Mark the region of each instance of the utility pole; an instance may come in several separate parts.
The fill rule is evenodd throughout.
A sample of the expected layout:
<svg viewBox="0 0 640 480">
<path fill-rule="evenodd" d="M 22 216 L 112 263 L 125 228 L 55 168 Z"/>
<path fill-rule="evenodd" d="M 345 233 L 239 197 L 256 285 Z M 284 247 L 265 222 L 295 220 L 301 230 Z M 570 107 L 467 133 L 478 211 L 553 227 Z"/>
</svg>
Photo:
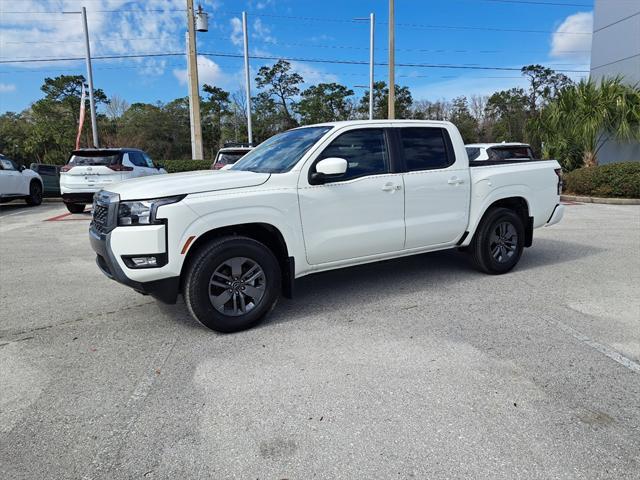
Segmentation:
<svg viewBox="0 0 640 480">
<path fill-rule="evenodd" d="M 242 15 L 242 21 L 244 41 L 244 59 L 245 77 L 246 99 L 246 112 L 247 118 L 248 140 L 249 145 L 253 146 L 252 123 L 251 98 L 250 89 L 250 73 L 249 58 L 248 41 L 247 18 L 247 14 L 243 10 Z"/>
<path fill-rule="evenodd" d="M 395 42 L 394 0 L 389 0 L 389 87 L 388 110 L 388 119 L 395 119 Z"/>
<path fill-rule="evenodd" d="M 85 40 L 85 54 L 90 105 L 90 113 L 92 124 L 92 129 L 93 143 L 95 148 L 99 148 L 99 143 L 94 96 L 93 76 L 92 69 L 90 47 L 87 18 L 86 9 L 84 6 L 81 11 L 63 11 L 62 14 L 80 14 L 82 18 L 83 29 Z"/>
<path fill-rule="evenodd" d="M 187 37 L 187 53 L 188 73 L 189 97 L 192 152 L 192 159 L 203 159 L 202 127 L 201 124 L 200 107 L 199 88 L 197 66 L 196 39 L 195 32 L 195 18 L 194 13 L 193 0 L 187 0 L 187 20 L 188 24 Z"/>
<path fill-rule="evenodd" d="M 373 121 L 374 109 L 374 41 L 375 19 L 375 14 L 370 12 L 370 65 L 369 72 L 370 76 L 369 87 L 369 119 Z"/>
</svg>

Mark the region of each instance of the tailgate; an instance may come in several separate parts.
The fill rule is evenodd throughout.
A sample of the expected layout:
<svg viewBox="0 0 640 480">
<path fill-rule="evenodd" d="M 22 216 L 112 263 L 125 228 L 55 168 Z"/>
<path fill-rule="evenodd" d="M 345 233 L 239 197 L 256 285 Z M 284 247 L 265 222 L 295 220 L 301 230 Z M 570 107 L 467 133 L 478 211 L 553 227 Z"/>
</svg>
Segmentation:
<svg viewBox="0 0 640 480">
<path fill-rule="evenodd" d="M 100 187 L 123 181 L 123 172 L 115 171 L 105 166 L 76 166 L 61 174 L 61 183 L 70 188 L 79 187 L 79 188 L 96 186 Z"/>
</svg>

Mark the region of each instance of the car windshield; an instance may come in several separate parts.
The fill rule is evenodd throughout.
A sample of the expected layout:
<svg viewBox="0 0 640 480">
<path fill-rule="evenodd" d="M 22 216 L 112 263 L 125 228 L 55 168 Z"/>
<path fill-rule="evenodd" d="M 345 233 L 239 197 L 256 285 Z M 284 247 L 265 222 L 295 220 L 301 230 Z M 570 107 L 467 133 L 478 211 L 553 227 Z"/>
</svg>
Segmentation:
<svg viewBox="0 0 640 480">
<path fill-rule="evenodd" d="M 327 132 L 333 127 L 327 126 L 308 127 L 290 130 L 274 136 L 264 142 L 247 154 L 230 169 L 234 170 L 240 170 L 264 173 L 282 173 L 290 170 L 315 143 Z"/>
<path fill-rule="evenodd" d="M 119 164 L 120 153 L 83 154 L 77 153 L 72 155 L 68 162 L 69 165 L 77 166 L 114 165 Z"/>
</svg>

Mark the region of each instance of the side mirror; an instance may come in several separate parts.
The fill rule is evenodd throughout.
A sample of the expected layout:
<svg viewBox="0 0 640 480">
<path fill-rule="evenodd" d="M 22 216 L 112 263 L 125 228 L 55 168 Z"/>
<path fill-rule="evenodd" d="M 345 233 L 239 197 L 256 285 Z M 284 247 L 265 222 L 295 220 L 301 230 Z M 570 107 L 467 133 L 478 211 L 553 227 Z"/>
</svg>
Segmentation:
<svg viewBox="0 0 640 480">
<path fill-rule="evenodd" d="M 19 171 L 22 172 L 27 169 L 26 168 L 24 165 L 23 165 L 19 165 Z"/>
<path fill-rule="evenodd" d="M 345 159 L 336 157 L 331 157 L 319 161 L 315 166 L 316 172 L 312 173 L 310 177 L 310 183 L 315 184 L 322 184 L 334 178 L 338 178 L 346 173 L 348 167 L 348 163 Z"/>
</svg>

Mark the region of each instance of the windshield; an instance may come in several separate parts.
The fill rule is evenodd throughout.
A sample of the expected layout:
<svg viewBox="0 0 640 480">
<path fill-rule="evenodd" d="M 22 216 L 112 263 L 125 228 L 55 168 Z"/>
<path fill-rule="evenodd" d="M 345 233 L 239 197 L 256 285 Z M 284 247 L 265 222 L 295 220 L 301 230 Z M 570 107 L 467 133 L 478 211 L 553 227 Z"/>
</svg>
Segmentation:
<svg viewBox="0 0 640 480">
<path fill-rule="evenodd" d="M 264 173 L 282 173 L 291 169 L 300 159 L 321 137 L 333 127 L 327 126 L 321 127 L 309 127 L 290 130 L 274 136 L 264 142 L 247 154 L 230 169 L 234 170 L 240 170 Z"/>
<path fill-rule="evenodd" d="M 68 162 L 69 165 L 78 166 L 92 166 L 101 165 L 105 166 L 110 165 L 115 165 L 119 163 L 120 155 L 119 153 L 111 154 L 106 154 L 104 153 L 95 155 L 91 154 L 76 154 L 72 155 Z"/>
</svg>

